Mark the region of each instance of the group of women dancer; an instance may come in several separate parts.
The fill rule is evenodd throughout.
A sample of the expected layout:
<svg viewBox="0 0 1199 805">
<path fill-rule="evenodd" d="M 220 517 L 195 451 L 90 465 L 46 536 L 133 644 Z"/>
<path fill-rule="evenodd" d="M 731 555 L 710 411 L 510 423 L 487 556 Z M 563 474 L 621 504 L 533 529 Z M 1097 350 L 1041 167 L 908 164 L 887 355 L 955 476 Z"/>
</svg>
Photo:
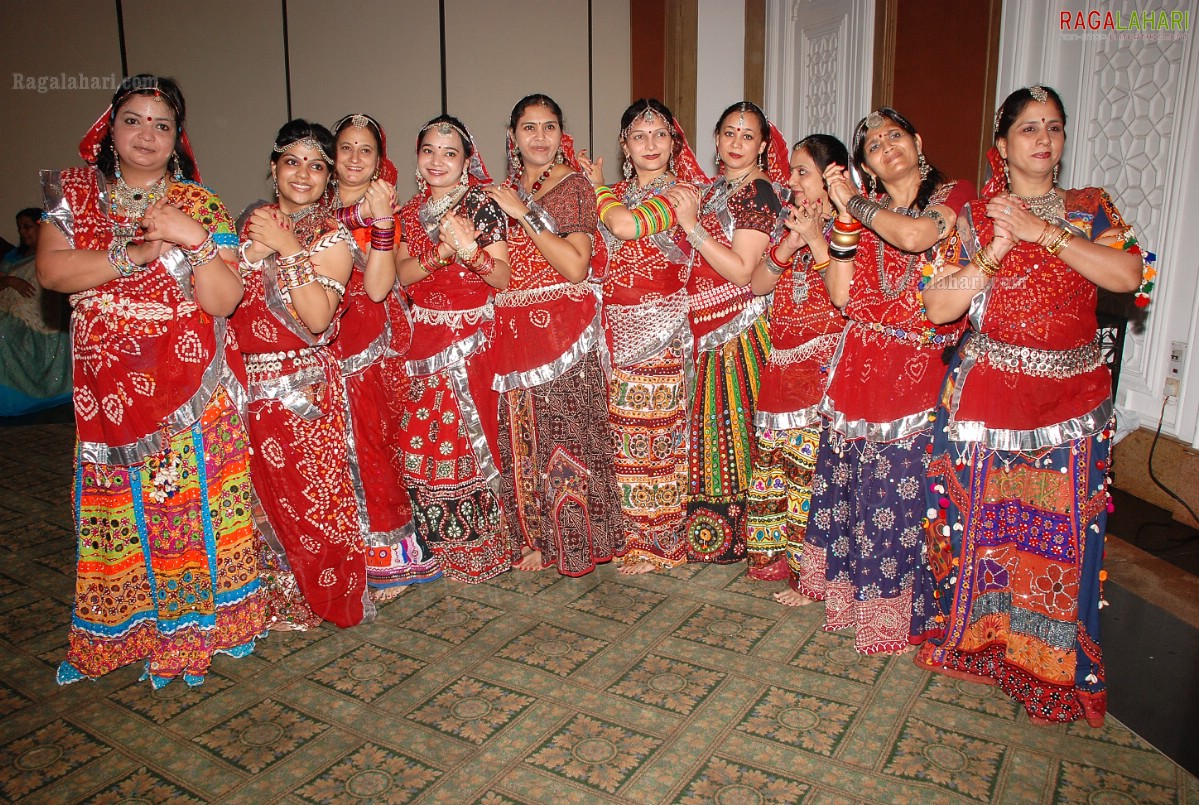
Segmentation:
<svg viewBox="0 0 1199 805">
<path fill-rule="evenodd" d="M 142 75 L 126 80 L 80 146 L 87 167 L 43 174 L 47 215 L 37 254 L 43 284 L 72 295 L 77 438 L 75 504 L 79 549 L 76 608 L 62 683 L 145 659 L 151 680 L 201 682 L 214 653 L 246 654 L 267 630 L 362 623 L 404 586 L 441 577 L 480 583 L 512 568 L 582 575 L 615 558 L 626 575 L 665 570 L 686 562 L 746 563 L 752 579 L 789 581 L 776 598 L 787 605 L 825 602 L 824 629 L 853 628 L 859 653 L 899 653 L 918 645 L 920 666 L 1000 686 L 1037 720 L 1102 722 L 1105 705 L 1098 618 L 1111 428 L 1110 376 L 1095 342 L 1097 288 L 1128 292 L 1148 280 L 1134 235 L 1103 190 L 1057 187 L 1067 121 L 1060 97 L 1042 86 L 1012 92 L 996 114 L 993 174 L 981 193 L 935 169 L 913 124 L 889 107 L 870 112 L 852 132 L 851 151 L 831 134 L 811 134 L 790 149 L 758 105 L 734 103 L 716 121 L 716 176 L 707 176 L 670 111 L 657 100 L 636 101 L 621 119 L 622 180 L 608 185 L 602 160 L 575 153 L 558 104 L 542 94 L 520 99 L 507 126 L 507 179 L 493 183 L 465 124 L 441 114 L 415 134 L 418 194 L 401 204 L 383 128 L 368 114 L 348 114 L 330 129 L 301 119 L 286 123 L 267 152 L 276 199 L 233 220 L 201 180 L 185 131 L 185 101 L 173 80 Z"/>
</svg>

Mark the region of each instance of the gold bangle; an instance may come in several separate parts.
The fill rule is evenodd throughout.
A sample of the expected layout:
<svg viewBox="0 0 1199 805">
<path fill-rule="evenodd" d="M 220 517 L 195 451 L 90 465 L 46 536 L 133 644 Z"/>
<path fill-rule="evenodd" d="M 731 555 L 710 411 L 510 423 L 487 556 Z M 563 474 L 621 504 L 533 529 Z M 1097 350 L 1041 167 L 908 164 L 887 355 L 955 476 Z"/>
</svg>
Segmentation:
<svg viewBox="0 0 1199 805">
<path fill-rule="evenodd" d="M 819 263 L 815 263 L 810 267 L 817 273 L 823 273 L 829 267 L 831 258 Z"/>
<path fill-rule="evenodd" d="M 990 278 L 995 276 L 1000 271 L 1001 265 L 992 257 L 986 253 L 986 248 L 984 247 L 977 250 L 974 257 L 974 263 L 984 275 Z"/>
<path fill-rule="evenodd" d="M 1073 233 L 1066 229 L 1062 228 L 1059 235 L 1050 245 L 1045 247 L 1047 252 L 1053 256 L 1057 256 L 1074 237 Z"/>
</svg>

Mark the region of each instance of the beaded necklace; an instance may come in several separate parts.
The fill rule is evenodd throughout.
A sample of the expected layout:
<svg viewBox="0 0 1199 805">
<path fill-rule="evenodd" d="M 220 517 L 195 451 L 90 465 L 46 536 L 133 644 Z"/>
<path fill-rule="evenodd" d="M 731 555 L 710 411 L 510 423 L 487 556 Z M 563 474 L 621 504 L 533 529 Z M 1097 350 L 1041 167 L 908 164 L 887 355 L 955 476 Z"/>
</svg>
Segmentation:
<svg viewBox="0 0 1199 805">
<path fill-rule="evenodd" d="M 542 187 L 544 183 L 549 177 L 555 166 L 555 163 L 551 163 L 532 184 L 529 194 L 531 197 L 535 197 Z"/>
<path fill-rule="evenodd" d="M 728 201 L 741 187 L 753 172 L 753 170 L 735 179 L 730 180 L 722 176 L 713 184 L 708 198 L 704 203 L 701 210 L 701 217 L 719 208 L 726 206 Z"/>
<path fill-rule="evenodd" d="M 438 222 L 449 210 L 453 208 L 466 192 L 468 186 L 458 185 L 455 189 L 438 199 L 431 199 L 424 204 L 422 209 L 423 217 Z"/>
</svg>

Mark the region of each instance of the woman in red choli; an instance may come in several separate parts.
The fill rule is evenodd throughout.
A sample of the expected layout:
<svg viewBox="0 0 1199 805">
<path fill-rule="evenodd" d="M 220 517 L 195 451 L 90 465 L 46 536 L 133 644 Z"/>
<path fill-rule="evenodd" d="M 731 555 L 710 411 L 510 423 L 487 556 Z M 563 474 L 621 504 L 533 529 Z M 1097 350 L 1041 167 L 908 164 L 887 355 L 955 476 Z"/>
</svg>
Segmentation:
<svg viewBox="0 0 1199 805">
<path fill-rule="evenodd" d="M 423 539 L 415 532 L 410 500 L 402 478 L 402 402 L 409 384 L 403 360 L 413 336 L 406 306 L 399 293 L 395 293 L 395 242 L 397 233 L 394 206 L 396 168 L 386 156 L 386 135 L 374 118 L 364 114 L 346 115 L 334 125 L 336 178 L 331 194 L 337 217 L 352 233 L 356 247 L 354 270 L 347 286 L 346 311 L 339 322 L 338 335 L 329 348 L 339 362 L 346 385 L 349 448 L 359 520 L 367 553 L 367 579 L 376 602 L 387 601 L 411 585 L 440 577 L 439 565 Z"/>
<path fill-rule="evenodd" d="M 599 289 L 590 279 L 593 250 L 604 248 L 598 239 L 595 195 L 588 181 L 578 171 L 570 138 L 563 133 L 561 107 L 544 95 L 530 95 L 515 104 L 508 133 L 509 175 L 504 184 L 487 192 L 510 218 L 508 229 L 509 259 L 512 273 L 508 288 L 496 296 L 496 389 L 502 393 L 500 436 L 505 511 L 513 533 L 513 556 L 517 569 L 536 570 L 551 565 L 564 575 L 579 576 L 592 571 L 597 563 L 610 561 L 620 548 L 620 510 L 613 467 L 611 432 L 607 415 L 607 381 L 601 366 L 603 333 L 599 310 Z"/>
<path fill-rule="evenodd" d="M 508 284 L 507 219 L 482 189 L 491 182 L 466 127 L 456 118 L 444 114 L 426 124 L 418 134 L 416 144 L 420 191 L 399 211 L 403 240 L 399 247 L 399 278 L 412 302 L 413 344 L 406 358 L 411 384 L 403 400 L 404 478 L 411 493 L 418 531 L 431 547 L 447 577 L 467 583 L 480 583 L 508 569 L 512 561 L 499 495 L 500 487 L 497 455 L 499 394 L 492 389 L 493 297 Z"/>
<path fill-rule="evenodd" d="M 254 451 L 251 469 L 254 488 L 265 516 L 259 524 L 266 544 L 262 554 L 268 570 L 272 628 L 308 628 L 325 619 L 343 628 L 371 620 L 376 611 L 366 589 L 366 562 L 348 453 L 345 390 L 338 361 L 326 345 L 335 337 L 353 264 L 351 237 L 321 202 L 334 167 L 332 134 L 321 125 L 293 119 L 280 130 L 271 153 L 271 174 L 277 188 L 278 203 L 257 208 L 250 216 L 242 236 L 241 269 L 247 292 L 231 321 L 244 361 L 249 395 L 248 431 Z"/>
<path fill-rule="evenodd" d="M 817 458 L 806 544 L 800 563 L 799 592 L 826 603 L 824 629 L 856 628 L 855 649 L 863 654 L 904 652 L 937 631 L 932 580 L 925 565 L 921 521 L 925 512 L 923 490 L 931 433 L 930 415 L 946 368 L 942 354 L 957 341 L 962 324 L 933 325 L 924 314 L 919 291 L 920 269 L 954 225 L 957 211 L 976 194 L 968 183 L 947 180 L 923 155 L 923 142 L 912 123 L 893 109 L 883 108 L 864 117 L 855 129 L 853 160 L 875 192 L 860 196 L 841 166 L 826 168 L 829 196 L 839 211 L 830 240 L 831 265 L 823 275 L 833 303 L 844 307 L 848 321 L 834 356 L 820 411 L 827 421 Z"/>
<path fill-rule="evenodd" d="M 822 276 L 830 264 L 828 244 L 834 213 L 822 175 L 829 165 L 847 166 L 849 158 L 845 145 L 831 135 L 817 134 L 804 138 L 793 148 L 789 186 L 792 192 L 785 237 L 765 255 L 754 270 L 751 287 L 756 295 L 773 293 L 770 314 L 771 355 L 763 373 L 755 422 L 759 448 L 749 492 L 749 576 L 760 580 L 790 580 L 790 587 L 775 594 L 775 600 L 795 607 L 812 601 L 795 590 L 810 510 L 811 485 L 822 428 L 817 404 L 823 395 L 831 357 L 846 323 L 840 310 L 832 303 Z"/>
<path fill-rule="evenodd" d="M 675 566 L 687 562 L 687 545 L 681 530 L 686 507 L 688 406 L 687 369 L 692 358 L 687 289 L 691 250 L 681 229 L 675 224 L 673 207 L 666 194 L 683 183 L 697 190 L 709 184 L 671 111 L 655 99 L 639 99 L 626 110 L 620 123 L 625 179 L 610 188 L 603 183 L 602 159 L 593 163 L 582 155 L 579 160 L 596 188 L 598 213 L 610 257 L 603 281 L 604 320 L 613 362 L 608 411 L 615 437 L 615 467 L 623 516 L 622 574 L 632 575 Z"/>
<path fill-rule="evenodd" d="M 99 676 L 129 663 L 142 662 L 154 688 L 181 676 L 190 686 L 202 683 L 214 654 L 248 655 L 265 624 L 250 504 L 247 440 L 237 403 L 240 387 L 228 371 L 226 319 L 242 297 L 243 287 L 234 269 L 236 237 L 222 201 L 201 184 L 186 132 L 184 98 L 175 80 L 142 74 L 127 78 L 79 146 L 87 167 L 42 172 L 46 213 L 36 256 L 39 281 L 45 288 L 71 294 L 74 402 L 77 429 L 74 508 L 77 551 L 75 598 L 67 655 L 57 672 L 60 684 Z"/>
<path fill-rule="evenodd" d="M 756 448 L 754 422 L 761 373 L 771 352 L 765 301 L 748 287 L 752 273 L 778 224 L 781 205 L 774 183 L 785 182 L 788 170 L 786 142 L 756 104 L 744 102 L 729 107 L 720 117 L 714 132 L 722 174 L 697 202 L 694 194 L 678 193 L 677 219 L 695 252 L 688 284 L 691 329 L 695 341 L 696 385 L 691 401 L 689 502 L 684 526 L 690 561 L 728 564 L 746 559 L 747 496 Z"/>
<path fill-rule="evenodd" d="M 1098 630 L 1112 425 L 1111 376 L 1097 340 L 1097 288 L 1120 292 L 1136 290 L 1144 265 L 1133 233 L 1102 188 L 1060 189 L 1055 181 L 1065 144 L 1066 113 L 1055 91 L 1036 85 L 1010 94 L 996 114 L 995 147 L 989 154 L 994 172 L 980 199 L 967 205 L 923 295 L 931 319 L 942 321 L 968 314 L 971 329 L 950 368 L 936 416 L 930 482 L 929 552 L 938 585 L 944 636 L 924 644 L 916 661 L 931 670 L 999 686 L 1037 722 L 1058 723 L 1084 719 L 1093 726 L 1102 726 L 1106 709 L 1104 670 Z"/>
</svg>

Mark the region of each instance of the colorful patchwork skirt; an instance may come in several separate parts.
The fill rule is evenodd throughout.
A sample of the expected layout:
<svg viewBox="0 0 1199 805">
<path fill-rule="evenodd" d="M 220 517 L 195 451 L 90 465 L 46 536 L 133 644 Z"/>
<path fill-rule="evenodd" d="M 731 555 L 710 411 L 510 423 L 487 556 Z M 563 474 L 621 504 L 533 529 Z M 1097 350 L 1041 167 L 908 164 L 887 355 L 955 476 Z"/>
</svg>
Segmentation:
<svg viewBox="0 0 1199 805">
<path fill-rule="evenodd" d="M 1107 516 L 1107 478 L 1113 429 L 1033 453 L 994 450 L 944 439 L 945 412 L 939 411 L 929 489 L 929 554 L 938 584 L 940 612 L 946 634 L 923 645 L 916 661 L 924 667 L 953 676 L 999 686 L 1034 718 L 1057 723 L 1084 719 L 1093 726 L 1102 726 L 1107 707 L 1099 632 L 1100 581 Z"/>
<path fill-rule="evenodd" d="M 264 602 L 260 593 L 248 463 L 248 444 L 242 421 L 223 390 L 219 388 L 196 424 L 170 438 L 165 449 L 138 465 L 127 467 L 76 462 L 75 515 L 78 551 L 75 604 L 67 657 L 58 670 L 59 684 L 96 677 L 133 662 L 146 661 L 146 674 L 156 688 L 181 675 L 190 686 L 202 683 L 214 654 L 249 655 L 256 637 L 265 632 Z"/>
<path fill-rule="evenodd" d="M 746 330 L 716 349 L 698 353 L 696 360 L 696 383 L 690 415 L 689 464 L 689 495 L 684 530 L 688 544 L 688 561 L 729 564 L 746 559 L 747 498 L 757 447 L 754 423 L 757 396 L 762 372 L 769 357 L 770 346 L 767 319 L 763 314 Z"/>
<path fill-rule="evenodd" d="M 800 562 L 808 524 L 811 501 L 811 487 L 821 435 L 821 427 L 782 429 L 763 428 L 758 436 L 758 457 L 755 463 L 748 496 L 749 526 L 747 545 L 749 560 L 749 577 L 762 580 L 787 580 L 797 588 Z"/>
<path fill-rule="evenodd" d="M 687 562 L 687 546 L 681 531 L 685 510 L 687 475 L 687 438 L 688 424 L 683 343 L 677 338 L 660 353 L 626 367 L 614 367 L 609 399 L 609 416 L 615 438 L 615 474 L 620 496 L 623 526 L 622 555 L 626 563 L 648 561 L 660 567 L 671 567 Z"/>
</svg>

